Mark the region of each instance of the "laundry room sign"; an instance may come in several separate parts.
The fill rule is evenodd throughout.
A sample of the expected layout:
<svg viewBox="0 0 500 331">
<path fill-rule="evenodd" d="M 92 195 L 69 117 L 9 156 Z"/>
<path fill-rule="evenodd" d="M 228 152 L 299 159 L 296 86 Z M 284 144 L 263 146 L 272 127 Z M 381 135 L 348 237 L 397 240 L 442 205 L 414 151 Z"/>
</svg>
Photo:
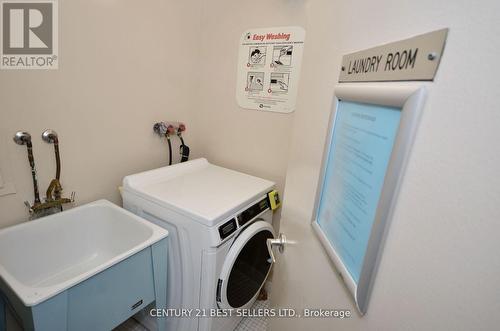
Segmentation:
<svg viewBox="0 0 500 331">
<path fill-rule="evenodd" d="M 436 72 L 443 52 L 448 30 L 449 29 L 443 29 L 404 40 L 387 44 L 361 51 L 349 54 L 343 56 L 342 65 L 339 78 L 339 82 L 354 82 L 387 81 L 433 80 Z"/>
<path fill-rule="evenodd" d="M 295 107 L 298 88 L 300 70 L 305 37 L 305 30 L 300 27 L 294 26 L 290 27 L 281 27 L 250 29 L 243 32 L 240 41 L 238 64 L 238 70 L 236 98 L 240 108 L 287 113 L 294 111 Z"/>
</svg>

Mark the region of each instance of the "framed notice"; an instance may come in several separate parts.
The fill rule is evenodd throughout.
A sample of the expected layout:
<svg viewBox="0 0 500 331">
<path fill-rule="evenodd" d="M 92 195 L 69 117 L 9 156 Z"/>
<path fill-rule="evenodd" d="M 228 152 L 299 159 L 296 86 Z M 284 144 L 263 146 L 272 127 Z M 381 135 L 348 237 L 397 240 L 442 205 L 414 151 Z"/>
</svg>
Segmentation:
<svg viewBox="0 0 500 331">
<path fill-rule="evenodd" d="M 305 35 L 305 31 L 302 27 L 292 26 L 290 27 L 277 27 L 249 29 L 241 34 L 238 60 L 236 100 L 241 108 L 287 113 L 294 111 L 297 96 Z"/>
<path fill-rule="evenodd" d="M 419 119 L 424 95 L 424 87 L 408 85 L 400 86 L 377 84 L 367 84 L 362 86 L 354 84 L 341 84 L 335 88 L 335 95 L 316 198 L 315 212 L 312 225 L 320 240 L 352 295 L 360 313 L 365 314 L 375 274 L 382 251 L 384 238 L 391 220 L 403 174 Z"/>
</svg>

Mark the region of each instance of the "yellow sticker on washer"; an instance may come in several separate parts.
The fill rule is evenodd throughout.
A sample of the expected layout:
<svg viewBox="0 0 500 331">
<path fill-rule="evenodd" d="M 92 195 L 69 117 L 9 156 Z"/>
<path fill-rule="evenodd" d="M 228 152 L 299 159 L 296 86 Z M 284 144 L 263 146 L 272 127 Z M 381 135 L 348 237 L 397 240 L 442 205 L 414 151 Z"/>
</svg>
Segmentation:
<svg viewBox="0 0 500 331">
<path fill-rule="evenodd" d="M 276 190 L 274 190 L 270 192 L 269 191 L 268 196 L 270 204 L 271 210 L 275 210 L 281 206 L 281 202 L 278 191 Z"/>
</svg>

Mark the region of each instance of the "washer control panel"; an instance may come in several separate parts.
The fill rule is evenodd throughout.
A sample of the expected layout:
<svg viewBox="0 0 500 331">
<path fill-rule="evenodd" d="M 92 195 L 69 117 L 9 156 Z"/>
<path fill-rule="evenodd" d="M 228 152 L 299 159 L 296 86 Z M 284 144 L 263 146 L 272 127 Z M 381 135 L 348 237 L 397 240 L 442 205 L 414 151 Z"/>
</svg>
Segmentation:
<svg viewBox="0 0 500 331">
<path fill-rule="evenodd" d="M 244 209 L 228 220 L 215 227 L 215 232 L 214 234 L 218 237 L 213 239 L 217 240 L 217 245 L 219 245 L 234 234 L 241 229 L 245 227 L 255 219 L 267 211 L 271 211 L 271 219 L 272 217 L 272 213 L 270 208 L 270 204 L 268 196 L 266 195 L 255 202 L 251 205 Z M 268 218 L 270 216 L 265 216 Z"/>
<path fill-rule="evenodd" d="M 264 198 L 247 209 L 241 213 L 238 217 L 238 222 L 241 228 L 241 226 L 242 226 L 259 214 L 269 208 L 269 200 L 266 198 Z"/>
<path fill-rule="evenodd" d="M 221 225 L 218 229 L 219 233 L 221 240 L 222 240 L 226 238 L 237 230 L 237 227 L 236 218 L 234 218 Z"/>
</svg>

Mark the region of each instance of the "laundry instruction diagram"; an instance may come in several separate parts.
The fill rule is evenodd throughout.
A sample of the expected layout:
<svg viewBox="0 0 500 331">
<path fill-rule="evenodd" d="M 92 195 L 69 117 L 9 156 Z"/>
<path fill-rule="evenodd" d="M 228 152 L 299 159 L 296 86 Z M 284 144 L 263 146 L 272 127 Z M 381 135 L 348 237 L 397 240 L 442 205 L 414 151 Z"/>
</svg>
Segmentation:
<svg viewBox="0 0 500 331">
<path fill-rule="evenodd" d="M 294 111 L 296 102 L 305 36 L 305 30 L 297 26 L 279 27 L 250 29 L 242 33 L 239 51 L 236 99 L 241 108 L 287 113 Z"/>
</svg>

